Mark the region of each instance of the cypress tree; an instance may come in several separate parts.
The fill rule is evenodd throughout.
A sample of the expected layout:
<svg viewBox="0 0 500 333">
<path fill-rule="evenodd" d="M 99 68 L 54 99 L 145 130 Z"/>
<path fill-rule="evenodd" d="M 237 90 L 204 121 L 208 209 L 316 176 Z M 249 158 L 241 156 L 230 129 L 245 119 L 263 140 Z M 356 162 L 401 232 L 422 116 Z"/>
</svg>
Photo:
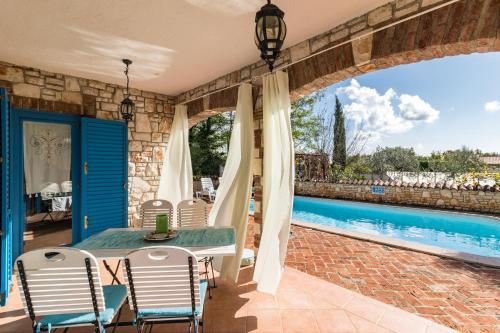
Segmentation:
<svg viewBox="0 0 500 333">
<path fill-rule="evenodd" d="M 342 105 L 337 96 L 335 96 L 336 100 L 335 105 L 335 111 L 334 118 L 335 116 L 334 131 L 334 143 L 332 160 L 334 166 L 338 166 L 343 170 L 346 166 L 346 161 L 347 157 L 346 150 L 346 139 L 345 128 L 344 115 Z"/>
</svg>

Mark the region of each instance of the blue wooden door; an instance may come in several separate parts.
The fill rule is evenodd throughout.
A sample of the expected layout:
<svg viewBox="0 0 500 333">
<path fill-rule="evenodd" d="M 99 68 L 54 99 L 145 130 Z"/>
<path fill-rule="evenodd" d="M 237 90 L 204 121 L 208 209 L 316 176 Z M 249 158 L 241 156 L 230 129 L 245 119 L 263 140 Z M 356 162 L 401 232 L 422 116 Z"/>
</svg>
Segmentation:
<svg viewBox="0 0 500 333">
<path fill-rule="evenodd" d="M 1 175 L 0 179 L 1 195 L 1 205 L 0 209 L 1 227 L 1 239 L 0 254 L 1 258 L 0 277 L 0 305 L 4 306 L 8 295 L 12 277 L 12 224 L 11 209 L 10 186 L 10 153 L 9 149 L 10 133 L 10 110 L 8 96 L 6 89 L 0 88 L 0 125 L 1 167 Z"/>
<path fill-rule="evenodd" d="M 128 206 L 127 202 L 128 174 L 127 151 L 128 147 L 127 140 L 127 127 L 125 122 L 86 118 L 82 118 L 81 134 L 82 154 L 82 183 L 81 190 L 82 206 L 81 206 L 83 226 L 82 234 L 84 238 L 109 228 L 116 228 L 127 227 Z"/>
</svg>

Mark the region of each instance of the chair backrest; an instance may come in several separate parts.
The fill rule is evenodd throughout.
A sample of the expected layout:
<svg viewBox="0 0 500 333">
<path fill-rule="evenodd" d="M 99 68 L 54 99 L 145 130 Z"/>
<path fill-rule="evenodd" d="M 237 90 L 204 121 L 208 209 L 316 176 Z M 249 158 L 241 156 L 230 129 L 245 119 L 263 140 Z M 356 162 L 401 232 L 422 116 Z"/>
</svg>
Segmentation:
<svg viewBox="0 0 500 333">
<path fill-rule="evenodd" d="M 72 191 L 72 181 L 65 181 L 61 183 L 61 191 L 67 193 L 73 192 Z"/>
<path fill-rule="evenodd" d="M 179 228 L 188 228 L 205 227 L 208 223 L 208 219 L 207 206 L 206 202 L 200 199 L 194 199 L 192 200 L 184 200 L 180 202 L 177 207 L 177 223 Z"/>
<path fill-rule="evenodd" d="M 156 216 L 162 214 L 166 214 L 168 217 L 170 225 L 173 223 L 173 204 L 166 200 L 159 200 L 151 200 L 144 202 L 141 206 L 140 212 L 141 226 L 142 228 L 155 229 L 156 227 Z"/>
<path fill-rule="evenodd" d="M 93 255 L 85 251 L 73 248 L 63 247 L 55 247 L 34 250 L 26 253 L 17 258 L 15 265 L 17 280 L 21 296 L 26 313 L 33 321 L 36 316 L 55 314 L 96 312 L 105 311 L 104 298 L 98 263 Z M 96 301 L 95 307 L 93 301 Z"/>
<path fill-rule="evenodd" d="M 207 192 L 213 192 L 214 190 L 214 186 L 211 178 L 201 178 L 201 181 L 202 191 Z"/>
<path fill-rule="evenodd" d="M 59 184 L 55 183 L 44 183 L 46 184 L 42 184 L 41 196 L 43 200 L 51 199 L 55 194 L 60 193 L 60 189 Z"/>
<path fill-rule="evenodd" d="M 189 308 L 194 312 L 196 308 L 200 306 L 200 289 L 198 267 L 196 256 L 187 249 L 169 246 L 159 246 L 142 248 L 131 252 L 125 258 L 123 268 L 124 276 L 126 281 L 130 307 L 135 312 L 147 309 Z"/>
</svg>

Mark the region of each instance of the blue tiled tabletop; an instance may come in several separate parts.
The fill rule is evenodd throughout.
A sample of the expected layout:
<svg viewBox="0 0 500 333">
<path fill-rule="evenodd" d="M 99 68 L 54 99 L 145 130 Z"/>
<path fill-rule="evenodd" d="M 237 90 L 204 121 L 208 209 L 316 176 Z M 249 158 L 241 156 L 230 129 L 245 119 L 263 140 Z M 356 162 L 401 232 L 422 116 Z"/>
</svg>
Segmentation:
<svg viewBox="0 0 500 333">
<path fill-rule="evenodd" d="M 177 236 L 173 239 L 162 241 L 145 241 L 143 236 L 152 231 L 140 229 L 109 229 L 94 235 L 81 242 L 74 245 L 74 247 L 91 252 L 98 250 L 115 250 L 124 249 L 131 250 L 147 246 L 163 245 L 184 247 L 187 248 L 198 248 L 234 246 L 235 242 L 235 233 L 234 228 L 210 228 L 188 229 L 177 230 Z"/>
</svg>

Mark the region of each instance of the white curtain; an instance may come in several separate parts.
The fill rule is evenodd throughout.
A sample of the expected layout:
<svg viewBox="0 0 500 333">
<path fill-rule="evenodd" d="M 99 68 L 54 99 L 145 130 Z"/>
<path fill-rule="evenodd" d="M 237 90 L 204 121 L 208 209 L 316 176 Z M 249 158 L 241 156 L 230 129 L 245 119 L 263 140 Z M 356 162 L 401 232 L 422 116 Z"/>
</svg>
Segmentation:
<svg viewBox="0 0 500 333">
<path fill-rule="evenodd" d="M 187 109 L 187 105 L 176 105 L 174 118 L 168 143 L 163 163 L 160 182 L 157 197 L 159 199 L 169 200 L 175 208 L 180 201 L 193 198 L 193 182 L 191 158 L 188 137 L 189 139 L 189 131 Z M 173 225 L 176 226 L 176 209 L 174 209 L 174 218 Z"/>
<path fill-rule="evenodd" d="M 71 125 L 60 124 L 33 122 L 23 122 L 23 133 L 24 166 L 27 195 L 41 192 L 46 193 L 56 193 L 61 192 L 61 183 L 70 181 L 71 155 Z"/>
<path fill-rule="evenodd" d="M 239 270 L 245 242 L 249 211 L 249 205 L 251 197 L 252 173 L 252 156 L 254 141 L 252 87 L 250 84 L 243 84 L 239 87 L 237 104 L 228 154 L 221 183 L 217 191 L 217 195 L 209 216 L 209 224 L 219 226 L 234 226 L 236 231 L 236 256 L 223 258 L 222 263 L 218 262 L 215 266 L 220 266 L 222 276 L 237 282 Z"/>
<path fill-rule="evenodd" d="M 274 294 L 278 287 L 284 266 L 289 233 L 294 190 L 294 150 L 290 119 L 291 107 L 289 93 L 288 75 L 283 72 L 277 72 L 263 78 L 263 128 L 264 150 L 263 190 L 263 229 L 253 278 L 257 283 L 257 290 Z"/>
</svg>

